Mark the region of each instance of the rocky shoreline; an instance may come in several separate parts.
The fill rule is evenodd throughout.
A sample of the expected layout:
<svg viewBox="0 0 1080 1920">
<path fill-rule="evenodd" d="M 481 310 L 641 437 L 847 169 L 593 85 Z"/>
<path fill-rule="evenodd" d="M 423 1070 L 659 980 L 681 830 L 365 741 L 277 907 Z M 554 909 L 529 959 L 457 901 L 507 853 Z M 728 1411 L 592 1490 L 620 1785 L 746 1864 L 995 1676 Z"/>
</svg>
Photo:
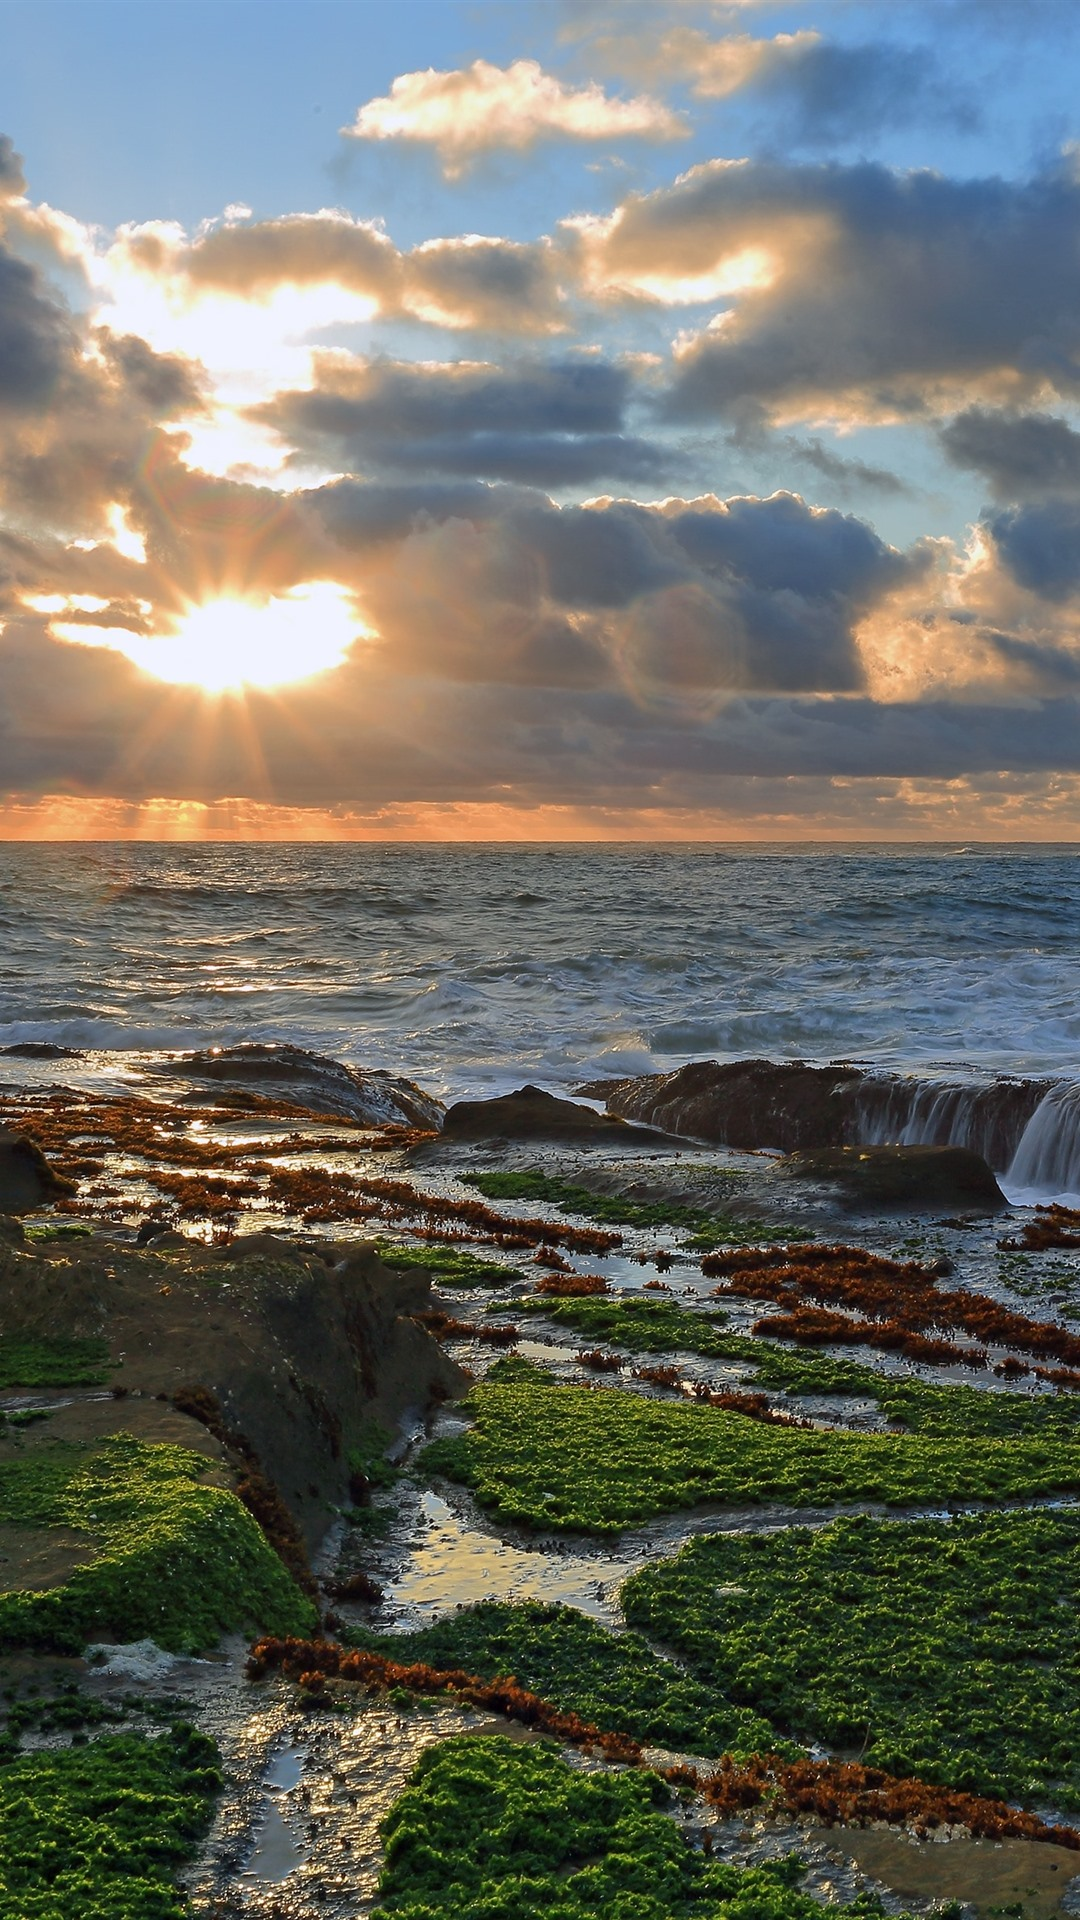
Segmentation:
<svg viewBox="0 0 1080 1920">
<path fill-rule="evenodd" d="M 563 1776 L 513 1774 L 521 1743 L 564 1755 L 572 1778 L 668 1771 L 664 1819 L 686 1836 L 680 1914 L 726 1914 L 721 1879 L 794 1918 L 805 1900 L 865 1912 L 1080 1912 L 1079 1785 L 1046 1705 L 1070 1684 L 1071 1641 L 1034 1641 L 1038 1608 L 1076 1607 L 1072 1562 L 996 1633 L 1028 1690 L 974 1710 L 969 1617 L 983 1617 L 979 1568 L 1027 1562 L 1037 1534 L 1044 1569 L 1067 1536 L 1080 1494 L 1080 1219 L 1059 1208 L 1010 1207 L 997 1177 L 1049 1090 L 1026 1082 L 971 1107 L 993 1159 L 964 1139 L 860 1139 L 867 1074 L 751 1062 L 581 1090 L 573 1102 L 538 1090 L 445 1108 L 420 1088 L 285 1047 L 246 1047 L 159 1060 L 123 1089 L 65 1080 L 60 1058 L 0 1092 L 0 1650 L 7 1724 L 4 1770 L 47 1798 L 125 1739 L 158 1764 L 182 1719 L 215 1741 L 224 1786 L 189 1768 L 192 1839 L 138 1903 L 101 1912 L 274 1916 L 442 1911 L 432 1887 L 399 1879 L 379 1823 L 425 1819 L 420 1755 L 459 1793 L 458 1736 L 495 1740 L 486 1792 L 535 1795 L 537 1822 Z M 892 1544 L 901 1527 L 933 1557 L 943 1527 L 974 1526 L 972 1556 L 929 1578 L 923 1615 L 943 1622 L 921 1681 L 867 1687 L 861 1731 L 783 1666 L 799 1635 L 779 1623 L 755 1654 L 733 1595 L 701 1643 L 686 1636 L 697 1592 L 626 1637 L 657 1574 L 686 1565 L 694 1541 L 826 1542 L 870 1557 L 864 1577 L 912 1605 Z M 834 1678 L 845 1671 L 843 1615 L 828 1583 L 819 1591 L 832 1636 L 798 1654 Z M 261 1630 L 313 1649 L 248 1677 L 245 1653 Z M 940 1660 L 956 1696 L 936 1732 L 918 1702 Z M 726 1750 L 747 1773 L 740 1813 L 707 1784 Z M 352 1643 L 372 1650 L 360 1681 L 318 1650 Z M 890 1666 L 888 1616 L 847 1609 Z M 747 1664 L 722 1675 L 700 1664 L 716 1632 Z M 759 1756 L 780 1750 L 803 1772 L 785 1796 Z M 520 1710 L 489 1687 L 508 1673 L 540 1707 Z M 424 1633 L 447 1634 L 443 1656 L 421 1652 Z M 787 1578 L 766 1553 L 753 1581 Z M 1016 1724 L 1011 1747 L 992 1729 L 995 1713 Z M 705 1688 L 689 1720 L 675 1696 Z"/>
</svg>

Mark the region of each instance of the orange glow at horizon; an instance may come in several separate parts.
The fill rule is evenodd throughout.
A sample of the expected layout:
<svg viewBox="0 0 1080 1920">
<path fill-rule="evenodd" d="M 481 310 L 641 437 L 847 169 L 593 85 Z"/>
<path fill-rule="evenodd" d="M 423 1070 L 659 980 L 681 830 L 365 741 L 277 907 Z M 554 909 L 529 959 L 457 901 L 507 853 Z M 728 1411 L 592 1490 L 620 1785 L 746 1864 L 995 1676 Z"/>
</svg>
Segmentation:
<svg viewBox="0 0 1080 1920">
<path fill-rule="evenodd" d="M 120 629 L 53 621 L 52 631 L 62 640 L 87 645 L 103 645 L 122 653 L 142 671 L 168 684 L 196 687 L 209 694 L 275 689 L 342 665 L 353 642 L 373 633 L 353 612 L 349 594 L 335 582 L 321 580 L 263 602 L 224 597 L 191 605 L 172 633 L 148 637 Z"/>
</svg>

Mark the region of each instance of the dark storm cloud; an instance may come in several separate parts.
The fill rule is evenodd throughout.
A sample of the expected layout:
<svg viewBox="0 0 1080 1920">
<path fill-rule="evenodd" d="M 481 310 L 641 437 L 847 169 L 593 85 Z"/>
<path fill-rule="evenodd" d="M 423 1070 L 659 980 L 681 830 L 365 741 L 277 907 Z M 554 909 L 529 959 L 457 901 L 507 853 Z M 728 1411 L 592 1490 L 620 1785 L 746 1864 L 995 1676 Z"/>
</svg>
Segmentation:
<svg viewBox="0 0 1080 1920">
<path fill-rule="evenodd" d="M 676 303 L 682 284 L 711 275 L 752 248 L 769 262 L 767 277 L 732 297 L 730 315 L 682 346 L 670 398 L 671 412 L 680 419 L 742 411 L 813 412 L 830 400 L 870 415 L 915 417 L 954 408 L 961 397 L 1022 401 L 1080 389 L 1080 181 L 1069 167 L 1020 184 L 994 178 L 959 182 L 931 172 L 898 173 L 875 164 L 798 167 L 768 162 L 712 162 L 696 168 L 668 189 L 629 198 L 611 221 L 578 230 L 589 284 L 658 293 Z"/>
<path fill-rule="evenodd" d="M 500 367 L 466 363 L 426 366 L 384 361 L 349 368 L 331 362 L 311 390 L 284 393 L 252 415 L 283 433 L 299 447 L 326 453 L 358 470 L 395 468 L 503 479 L 547 487 L 594 480 L 601 476 L 654 479 L 668 463 L 661 450 L 622 430 L 630 386 L 628 372 L 596 358 L 552 362 L 524 362 Z"/>
<path fill-rule="evenodd" d="M 981 473 L 999 498 L 1017 500 L 1056 494 L 1080 494 L 1080 435 L 1063 419 L 1042 413 L 1022 413 L 974 408 L 958 415 L 939 434 L 941 446 L 952 464 Z"/>
<path fill-rule="evenodd" d="M 1062 602 L 1080 592 L 1080 501 L 1050 500 L 1006 509 L 987 516 L 984 523 L 1005 569 L 1019 584 L 1047 601 Z"/>
</svg>

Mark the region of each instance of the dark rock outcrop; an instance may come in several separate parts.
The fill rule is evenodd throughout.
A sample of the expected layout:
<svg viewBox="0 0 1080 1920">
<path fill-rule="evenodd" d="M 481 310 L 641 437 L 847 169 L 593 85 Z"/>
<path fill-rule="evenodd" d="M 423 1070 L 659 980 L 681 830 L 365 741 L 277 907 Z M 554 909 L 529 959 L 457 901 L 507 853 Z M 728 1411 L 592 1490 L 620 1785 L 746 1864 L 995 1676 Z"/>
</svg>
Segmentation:
<svg viewBox="0 0 1080 1920">
<path fill-rule="evenodd" d="M 446 1111 L 442 1129 L 442 1141 L 475 1142 L 494 1139 L 582 1140 L 634 1142 L 664 1139 L 654 1131 L 628 1127 L 624 1120 L 553 1095 L 531 1084 L 512 1093 L 490 1099 L 457 1102 Z"/>
<path fill-rule="evenodd" d="M 178 1238 L 153 1251 L 86 1239 L 50 1247 L 47 1261 L 36 1249 L 0 1244 L 0 1325 L 8 1336 L 102 1337 L 123 1362 L 115 1376 L 124 1398 L 87 1407 L 77 1398 L 59 1438 L 82 1438 L 70 1420 L 92 1418 L 95 1430 L 133 1428 L 133 1417 L 159 1403 L 198 1418 L 197 1408 L 217 1409 L 216 1424 L 279 1490 L 311 1548 L 320 1542 L 334 1508 L 348 1500 L 351 1449 L 362 1443 L 373 1420 L 392 1434 L 404 1412 L 422 1416 L 429 1405 L 462 1393 L 469 1379 L 413 1316 L 431 1306 L 430 1276 L 421 1269 L 398 1270 L 386 1265 L 370 1242 L 323 1243 L 318 1251 L 261 1233 L 220 1248 Z"/>
<path fill-rule="evenodd" d="M 36 1060 L 80 1059 L 85 1057 L 83 1051 L 51 1042 L 25 1041 L 8 1045 L 0 1049 L 0 1056 Z"/>
<path fill-rule="evenodd" d="M 936 1211 L 943 1207 L 996 1213 L 1008 1205 L 987 1161 L 973 1151 L 958 1147 L 886 1146 L 828 1148 L 795 1154 L 777 1163 L 777 1174 L 836 1187 L 846 1208 L 861 1211 Z"/>
<path fill-rule="evenodd" d="M 56 1173 L 36 1144 L 25 1136 L 0 1127 L 0 1213 L 19 1215 L 76 1193 L 76 1184 Z"/>
<path fill-rule="evenodd" d="M 804 1147 L 846 1145 L 851 1116 L 851 1093 L 864 1077 L 858 1069 L 844 1065 L 825 1068 L 757 1060 L 728 1063 L 695 1062 L 667 1075 L 648 1076 L 616 1084 L 606 1094 L 609 1111 L 683 1136 L 749 1150 L 765 1146 L 791 1152 Z"/>
<path fill-rule="evenodd" d="M 1054 1083 L 1048 1080 L 921 1077 L 868 1071 L 845 1062 L 821 1066 L 754 1059 L 727 1063 L 695 1062 L 671 1073 L 581 1088 L 582 1092 L 605 1098 L 610 1112 L 690 1138 L 746 1150 L 769 1148 L 788 1153 L 819 1148 L 886 1144 L 960 1146 L 979 1152 L 995 1169 L 1007 1170 L 1028 1122 Z"/>
<path fill-rule="evenodd" d="M 366 1071 L 290 1044 L 243 1043 L 235 1046 L 206 1049 L 176 1057 L 157 1070 L 171 1077 L 249 1089 L 264 1096 L 303 1106 L 314 1112 L 376 1126 L 391 1125 L 439 1129 L 444 1105 L 409 1079 L 380 1070 Z"/>
</svg>

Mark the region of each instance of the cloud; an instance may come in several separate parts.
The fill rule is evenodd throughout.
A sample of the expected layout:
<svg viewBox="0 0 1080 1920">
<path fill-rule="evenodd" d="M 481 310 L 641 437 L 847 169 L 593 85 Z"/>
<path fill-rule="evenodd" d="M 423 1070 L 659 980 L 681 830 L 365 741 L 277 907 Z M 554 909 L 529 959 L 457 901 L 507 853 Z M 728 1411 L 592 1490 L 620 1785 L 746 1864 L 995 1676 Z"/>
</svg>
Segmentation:
<svg viewBox="0 0 1080 1920">
<path fill-rule="evenodd" d="M 353 124 L 340 131 L 355 140 L 401 140 L 429 145 L 437 151 L 446 178 L 458 178 L 480 155 L 497 150 L 527 152 L 542 138 L 593 142 L 637 138 L 664 141 L 682 137 L 689 131 L 685 120 L 654 98 L 612 99 L 595 81 L 578 87 L 567 86 L 533 60 L 519 59 L 504 69 L 478 58 L 468 68 L 452 71 L 422 70 L 397 77 L 389 94 L 362 105 Z"/>
<path fill-rule="evenodd" d="M 1080 434 L 1062 418 L 1040 413 L 1021 413 L 973 408 L 956 416 L 939 433 L 941 447 L 952 464 L 981 473 L 997 498 L 1012 500 L 1063 494 L 1080 495 Z"/>
<path fill-rule="evenodd" d="M 0 134 L 0 200 L 19 198 L 25 194 L 26 186 L 21 157 L 15 150 L 11 137 Z"/>
<path fill-rule="evenodd" d="M 507 479 L 544 487 L 596 481 L 598 477 L 656 478 L 669 461 L 659 448 L 624 431 L 624 416 L 631 387 L 629 371 L 592 355 L 551 362 L 524 360 L 500 366 L 484 363 L 423 364 L 383 361 L 365 362 L 325 355 L 317 363 L 312 388 L 283 393 L 251 415 L 290 440 L 294 446 L 359 472 L 392 468 Z"/>
<path fill-rule="evenodd" d="M 1053 500 L 1012 507 L 987 516 L 984 523 L 1005 570 L 1023 587 L 1049 602 L 1063 602 L 1080 593 L 1080 500 Z"/>
<path fill-rule="evenodd" d="M 416 521 L 407 538 L 374 566 L 369 555 L 363 569 L 362 604 L 394 661 L 419 673 L 497 683 L 620 687 L 646 708 L 672 700 L 698 715 L 741 689 L 850 690 L 862 685 L 863 671 L 855 633 L 861 619 L 891 593 L 925 575 L 931 557 L 920 548 L 903 556 L 853 517 L 809 507 L 792 494 L 764 499 L 669 501 L 650 507 L 614 498 L 563 509 L 525 491 L 502 502 L 497 489 L 483 521 Z M 331 491 L 337 536 L 343 538 L 349 501 Z"/>
<path fill-rule="evenodd" d="M 802 443 L 793 436 L 787 436 L 784 445 L 789 456 L 819 473 L 844 494 L 869 491 L 895 496 L 910 493 L 910 487 L 892 471 L 838 455 L 828 448 L 817 437 Z"/>
<path fill-rule="evenodd" d="M 764 43 L 772 50 L 748 78 L 760 100 L 777 115 L 788 147 L 815 147 L 866 136 L 881 129 L 937 121 L 971 132 L 978 120 L 973 106 L 957 87 L 948 87 L 939 76 L 931 50 L 883 41 L 853 44 L 824 41 L 814 34 L 792 35 L 789 45 L 779 41 Z"/>
<path fill-rule="evenodd" d="M 128 805 L 317 809 L 520 808 L 709 811 L 741 781 L 765 782 L 781 815 L 783 782 L 977 781 L 1076 767 L 1080 653 L 1073 631 L 1080 572 L 1074 429 L 1040 408 L 1045 389 L 1069 389 L 1079 306 L 1069 304 L 1078 267 L 1063 240 L 1079 191 L 1066 170 L 1027 188 L 856 168 L 718 164 L 536 245 L 465 235 L 399 250 L 380 226 L 334 210 L 255 221 L 238 209 L 193 237 L 164 223 L 123 230 L 112 247 L 85 240 L 97 312 L 73 312 L 17 247 L 39 242 L 13 155 L 0 148 L 13 213 L 0 259 L 0 329 L 9 386 L 0 388 L 0 769 L 6 790 Z M 951 395 L 942 445 L 1005 489 L 964 553 L 928 540 L 900 552 L 857 515 L 815 508 L 795 494 L 646 498 L 664 491 L 667 435 L 646 436 L 659 408 L 706 423 L 719 413 L 750 448 L 763 419 L 862 411 L 930 420 Z M 132 635 L 148 647 L 199 604 L 236 597 L 253 605 L 325 581 L 361 634 L 341 666 L 272 694 L 213 701 L 154 679 L 123 652 Z M 368 315 L 552 333 L 580 311 L 563 293 L 577 273 L 615 320 L 609 337 L 639 345 L 690 284 L 728 285 L 729 316 L 679 345 L 669 389 L 658 355 L 486 343 L 469 359 L 407 362 L 395 331 L 392 354 L 364 359 L 311 345 L 312 312 L 336 325 L 354 297 Z M 199 424 L 228 410 L 296 456 L 268 485 L 199 469 Z M 886 472 L 789 434 L 781 449 L 836 486 L 898 486 Z M 613 493 L 559 507 L 543 489 L 600 483 Z M 272 336 L 296 349 L 282 378 L 258 354 Z M 239 373 L 199 359 L 202 340 Z M 66 243 L 63 215 L 40 229 Z"/>
<path fill-rule="evenodd" d="M 980 400 L 1027 404 L 1053 392 L 1075 393 L 1080 383 L 1080 256 L 1074 242 L 1080 211 L 1080 176 L 1066 166 L 1020 185 L 998 179 L 955 181 L 927 171 L 902 173 L 872 164 L 799 166 L 762 161 L 714 161 L 693 169 L 668 188 L 630 196 L 612 216 L 571 222 L 584 284 L 598 297 L 660 300 L 672 304 L 729 298 L 711 323 L 679 340 L 670 407 L 678 419 L 740 412 L 778 418 L 916 419 Z"/>
<path fill-rule="evenodd" d="M 0 410 L 18 414 L 30 414 L 47 402 L 61 378 L 72 364 L 75 344 L 74 331 L 67 315 L 47 291 L 39 273 L 0 243 Z"/>
<path fill-rule="evenodd" d="M 168 288 L 180 301 L 219 296 L 240 302 L 265 301 L 280 289 L 340 288 L 370 303 L 369 313 L 425 319 L 447 327 L 475 327 L 526 333 L 551 332 L 564 326 L 555 250 L 548 242 L 522 243 L 494 236 L 469 235 L 427 241 L 402 254 L 378 222 L 357 219 L 338 209 L 252 222 L 230 220 L 189 240 L 183 230 L 155 222 L 121 230 L 103 265 L 102 281 L 122 284 L 133 275 L 143 286 Z"/>
<path fill-rule="evenodd" d="M 648 30 L 605 32 L 591 40 L 590 56 L 612 70 L 652 84 L 677 81 L 686 83 L 697 99 L 724 100 L 767 76 L 773 69 L 788 67 L 821 41 L 814 29 L 780 34 L 771 38 L 758 38 L 746 33 L 729 34 L 717 39 L 697 27 L 676 25 L 659 35 Z"/>
</svg>

